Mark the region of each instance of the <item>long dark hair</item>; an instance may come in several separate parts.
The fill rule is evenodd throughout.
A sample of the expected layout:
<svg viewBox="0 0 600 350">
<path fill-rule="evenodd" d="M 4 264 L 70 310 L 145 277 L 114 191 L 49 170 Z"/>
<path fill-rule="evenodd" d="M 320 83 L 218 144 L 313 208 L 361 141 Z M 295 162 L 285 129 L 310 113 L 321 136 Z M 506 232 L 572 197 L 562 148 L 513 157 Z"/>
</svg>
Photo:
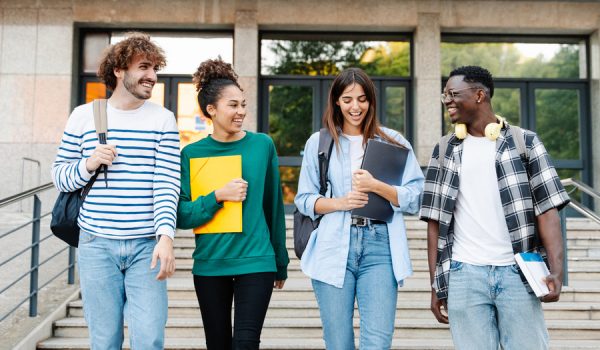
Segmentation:
<svg viewBox="0 0 600 350">
<path fill-rule="evenodd" d="M 333 82 L 329 92 L 327 107 L 323 116 L 323 125 L 328 129 L 334 140 L 337 148 L 339 145 L 339 136 L 338 131 L 343 128 L 344 118 L 339 105 L 336 104 L 345 89 L 352 84 L 357 84 L 362 87 L 369 103 L 369 108 L 365 117 L 361 125 L 361 132 L 364 138 L 363 144 L 376 135 L 388 142 L 403 147 L 405 147 L 389 136 L 382 130 L 376 115 L 376 100 L 375 87 L 372 81 L 362 69 L 358 68 L 347 68 L 337 75 Z"/>
</svg>

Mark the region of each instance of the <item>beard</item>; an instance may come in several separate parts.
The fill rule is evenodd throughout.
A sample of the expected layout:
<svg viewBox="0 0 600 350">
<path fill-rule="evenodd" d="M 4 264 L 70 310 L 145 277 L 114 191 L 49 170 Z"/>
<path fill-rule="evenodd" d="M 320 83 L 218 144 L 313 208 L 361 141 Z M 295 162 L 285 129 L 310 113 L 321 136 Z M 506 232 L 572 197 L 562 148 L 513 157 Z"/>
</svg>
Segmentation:
<svg viewBox="0 0 600 350">
<path fill-rule="evenodd" d="M 123 81 L 125 89 L 135 97 L 141 100 L 146 100 L 150 98 L 151 96 L 151 91 L 147 93 L 138 91 L 135 89 L 145 80 L 136 80 L 127 73 L 129 72 L 125 72 L 124 79 Z"/>
</svg>

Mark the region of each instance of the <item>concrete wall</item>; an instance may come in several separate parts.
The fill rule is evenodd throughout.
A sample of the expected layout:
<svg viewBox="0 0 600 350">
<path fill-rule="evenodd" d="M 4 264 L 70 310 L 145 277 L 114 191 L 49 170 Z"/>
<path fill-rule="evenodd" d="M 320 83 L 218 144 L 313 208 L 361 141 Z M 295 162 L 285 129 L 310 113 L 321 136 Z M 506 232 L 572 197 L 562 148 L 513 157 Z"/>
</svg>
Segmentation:
<svg viewBox="0 0 600 350">
<path fill-rule="evenodd" d="M 439 46 L 441 33 L 564 34 L 592 35 L 592 130 L 596 136 L 600 131 L 600 38 L 600 3 L 593 1 L 475 1 L 382 0 L 373 2 L 357 0 L 315 0 L 295 1 L 273 0 L 142 0 L 120 1 L 92 0 L 3 0 L 0 5 L 0 159 L 4 159 L 0 182 L 0 199 L 37 184 L 37 169 L 28 162 L 23 166 L 23 156 L 41 161 L 41 183 L 49 181 L 49 169 L 64 125 L 72 106 L 72 81 L 76 76 L 72 60 L 74 47 L 73 38 L 75 24 L 99 27 L 191 28 L 200 29 L 234 28 L 234 63 L 250 104 L 246 127 L 256 130 L 258 105 L 259 51 L 258 35 L 260 30 L 300 30 L 414 32 L 414 94 L 415 144 L 419 160 L 425 166 L 441 129 L 441 111 L 437 97 L 441 88 Z M 600 170 L 600 142 L 593 141 L 594 173 Z M 596 178 L 596 188 L 600 188 L 600 181 Z"/>
<path fill-rule="evenodd" d="M 71 108 L 70 104 L 72 71 L 73 29 L 72 2 L 50 1 L 3 1 L 0 10 L 0 123 L 0 158 L 2 162 L 2 170 L 0 174 L 0 198 L 13 194 L 49 181 L 50 177 L 49 169 L 56 151 L 56 144 L 59 140 Z M 40 166 L 30 161 L 23 160 L 24 157 L 34 159 L 40 162 Z"/>
</svg>

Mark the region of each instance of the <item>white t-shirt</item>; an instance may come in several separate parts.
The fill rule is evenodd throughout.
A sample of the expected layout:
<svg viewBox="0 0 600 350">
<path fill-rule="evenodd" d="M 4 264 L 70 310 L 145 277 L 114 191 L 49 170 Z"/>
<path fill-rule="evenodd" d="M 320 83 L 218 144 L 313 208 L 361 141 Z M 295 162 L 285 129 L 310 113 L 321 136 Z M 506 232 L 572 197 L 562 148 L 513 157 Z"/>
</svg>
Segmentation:
<svg viewBox="0 0 600 350">
<path fill-rule="evenodd" d="M 349 152 L 351 168 L 351 173 L 360 168 L 363 158 L 364 154 L 363 141 L 363 135 L 352 135 L 342 134 L 349 139 L 350 143 L 350 147 Z"/>
<path fill-rule="evenodd" d="M 496 149 L 496 142 L 483 137 L 475 137 L 469 134 L 463 142 L 459 189 L 454 214 L 454 241 L 451 259 L 475 265 L 485 265 L 506 266 L 514 263 L 514 256 L 510 236 L 506 222 L 500 196 L 495 165 Z"/>
</svg>

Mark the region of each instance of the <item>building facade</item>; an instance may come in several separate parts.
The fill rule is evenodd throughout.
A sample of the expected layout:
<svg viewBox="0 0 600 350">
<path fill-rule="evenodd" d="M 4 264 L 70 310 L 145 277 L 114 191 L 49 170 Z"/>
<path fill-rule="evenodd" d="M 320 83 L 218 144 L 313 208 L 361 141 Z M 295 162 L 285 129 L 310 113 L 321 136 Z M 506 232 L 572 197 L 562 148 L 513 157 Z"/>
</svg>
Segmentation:
<svg viewBox="0 0 600 350">
<path fill-rule="evenodd" d="M 232 0 L 116 1 L 82 0 L 1 0 L 0 7 L 0 153 L 4 169 L 0 176 L 0 199 L 50 181 L 50 168 L 67 119 L 73 107 L 107 93 L 94 77 L 95 61 L 104 46 L 119 39 L 126 31 L 134 29 L 149 32 L 166 50 L 170 65 L 160 75 L 154 99 L 176 113 L 184 143 L 210 132 L 210 124 L 198 114 L 190 76 L 202 59 L 219 55 L 234 64 L 248 102 L 247 129 L 270 133 L 278 147 L 287 203 L 293 197 L 303 143 L 311 132 L 318 130 L 328 87 L 336 72 L 347 66 L 360 65 L 373 77 L 378 89 L 379 116 L 382 122 L 402 131 L 414 145 L 420 164 L 426 166 L 433 147 L 447 128 L 439 96 L 449 69 L 462 64 L 480 64 L 488 67 L 498 80 L 494 108 L 513 122 L 538 132 L 554 158 L 561 177 L 575 176 L 600 189 L 600 140 L 600 1 L 544 1 L 380 0 L 376 1 L 336 0 Z"/>
</svg>

